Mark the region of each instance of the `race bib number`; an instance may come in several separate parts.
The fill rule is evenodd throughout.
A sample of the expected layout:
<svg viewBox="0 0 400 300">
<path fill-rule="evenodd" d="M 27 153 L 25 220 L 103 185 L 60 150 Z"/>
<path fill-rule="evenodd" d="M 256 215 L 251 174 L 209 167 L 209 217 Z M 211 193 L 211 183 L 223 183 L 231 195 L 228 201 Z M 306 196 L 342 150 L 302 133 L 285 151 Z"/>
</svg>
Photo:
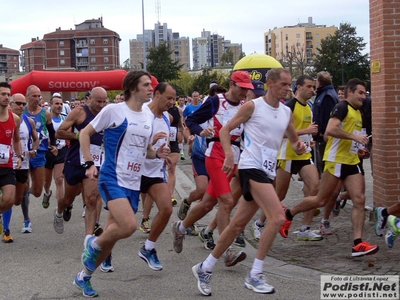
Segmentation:
<svg viewBox="0 0 400 300">
<path fill-rule="evenodd" d="M 8 145 L 0 144 L 0 164 L 4 164 L 8 163 L 9 159 L 10 159 L 10 155 L 11 147 Z"/>
<path fill-rule="evenodd" d="M 358 151 L 359 149 L 363 149 L 364 147 L 363 145 L 353 140 L 350 147 L 350 151 L 349 152 L 353 154 L 357 154 L 358 156 Z M 365 134 L 366 132 L 364 128 L 360 131 L 356 130 L 353 131 L 353 134 L 358 135 Z"/>
<path fill-rule="evenodd" d="M 267 176 L 272 179 L 275 178 L 276 174 L 276 167 L 278 151 L 267 147 L 262 147 L 261 150 L 263 166 L 263 169 Z"/>
<path fill-rule="evenodd" d="M 312 136 L 309 134 L 305 134 L 300 136 L 299 135 L 300 140 L 305 144 L 307 148 L 306 151 L 307 153 L 311 152 L 311 146 Z"/>
<path fill-rule="evenodd" d="M 169 135 L 170 141 L 175 142 L 177 139 L 177 127 L 172 127 L 171 125 L 170 129 L 170 133 Z"/>
<path fill-rule="evenodd" d="M 96 167 L 100 167 L 101 165 L 101 161 L 102 153 L 101 146 L 90 144 L 90 154 L 91 152 L 93 162 Z M 84 156 L 80 148 L 80 154 L 81 164 L 84 164 L 85 162 Z"/>
<path fill-rule="evenodd" d="M 124 157 L 123 166 L 123 171 L 124 177 L 131 179 L 135 178 L 136 177 L 140 177 L 142 173 L 143 166 L 145 159 L 145 154 L 140 150 L 132 149 L 128 149 Z"/>
</svg>

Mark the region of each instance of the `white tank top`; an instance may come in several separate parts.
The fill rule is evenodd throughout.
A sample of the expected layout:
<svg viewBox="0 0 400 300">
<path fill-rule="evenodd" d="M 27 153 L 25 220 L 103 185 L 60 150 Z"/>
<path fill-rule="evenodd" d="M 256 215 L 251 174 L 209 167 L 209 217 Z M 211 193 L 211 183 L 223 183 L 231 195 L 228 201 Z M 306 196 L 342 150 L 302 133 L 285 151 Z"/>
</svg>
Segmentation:
<svg viewBox="0 0 400 300">
<path fill-rule="evenodd" d="M 22 162 L 21 168 L 19 169 L 24 170 L 29 169 L 29 153 L 28 146 L 30 137 L 29 134 L 29 130 L 24 118 L 21 115 L 21 122 L 19 130 L 21 148 L 24 159 Z M 13 167 L 14 169 L 17 165 L 17 157 L 15 152 L 14 151 L 13 162 Z"/>
</svg>

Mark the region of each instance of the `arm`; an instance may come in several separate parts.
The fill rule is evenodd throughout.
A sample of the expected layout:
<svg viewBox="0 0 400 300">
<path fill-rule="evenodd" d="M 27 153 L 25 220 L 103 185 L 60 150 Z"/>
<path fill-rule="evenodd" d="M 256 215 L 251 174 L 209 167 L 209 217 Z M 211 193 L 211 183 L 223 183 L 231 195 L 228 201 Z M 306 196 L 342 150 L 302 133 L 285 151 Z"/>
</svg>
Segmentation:
<svg viewBox="0 0 400 300">
<path fill-rule="evenodd" d="M 71 129 L 75 124 L 79 124 L 80 116 L 82 113 L 83 108 L 79 107 L 71 111 L 71 112 L 63 122 L 62 122 L 55 135 L 55 137 L 59 139 L 72 140 L 78 140 L 79 138 L 79 134 L 72 132 Z"/>
<path fill-rule="evenodd" d="M 29 156 L 31 157 L 35 157 L 40 144 L 40 141 L 38 137 L 34 122 L 31 118 L 28 118 L 29 121 L 31 125 L 32 130 L 31 135 L 31 137 L 33 141 L 32 145 L 32 149 L 29 152 Z"/>
<path fill-rule="evenodd" d="M 340 128 L 341 122 L 341 120 L 335 117 L 333 117 L 329 120 L 326 131 L 326 135 L 341 139 L 344 139 L 353 140 L 358 143 L 365 145 L 363 146 L 367 145 L 369 140 L 366 134 L 364 134 L 356 135 L 352 133 L 348 133 L 344 131 Z"/>
<path fill-rule="evenodd" d="M 56 145 L 55 131 L 53 126 L 51 114 L 49 111 L 46 111 L 46 127 L 48 131 L 49 135 L 50 143 L 51 146 L 55 147 Z"/>
<path fill-rule="evenodd" d="M 219 136 L 221 144 L 225 153 L 225 157 L 224 164 L 222 170 L 229 177 L 233 171 L 234 165 L 234 155 L 232 151 L 231 144 L 231 139 L 230 132 L 241 124 L 245 122 L 250 118 L 253 113 L 254 109 L 254 103 L 251 101 L 244 104 L 239 110 L 225 126 L 223 126 L 219 132 Z"/>
<path fill-rule="evenodd" d="M 219 106 L 219 100 L 218 96 L 214 96 L 207 99 L 196 112 L 186 118 L 186 124 L 192 134 L 196 134 L 202 136 L 207 136 L 211 133 L 205 130 L 199 125 L 205 122 L 212 118 L 216 113 Z"/>
<path fill-rule="evenodd" d="M 14 121 L 16 126 L 13 137 L 13 148 L 17 157 L 17 164 L 16 169 L 20 169 L 22 164 L 23 157 L 22 156 L 22 150 L 20 140 L 19 130 L 20 124 L 20 119 L 17 115 L 13 113 Z"/>
<path fill-rule="evenodd" d="M 294 126 L 293 118 L 293 114 L 291 112 L 291 117 L 287 128 L 285 133 L 291 143 L 293 150 L 299 155 L 305 153 L 306 149 L 307 151 L 307 146 L 300 140 Z"/>
<path fill-rule="evenodd" d="M 80 131 L 79 136 L 80 148 L 83 154 L 84 158 L 86 162 L 93 162 L 93 160 L 92 156 L 90 152 L 90 138 L 93 134 L 97 133 L 96 132 L 91 124 L 88 124 L 85 128 Z M 95 167 L 93 163 L 86 171 L 86 176 L 91 179 L 93 180 L 97 178 L 98 172 L 96 166 Z"/>
</svg>

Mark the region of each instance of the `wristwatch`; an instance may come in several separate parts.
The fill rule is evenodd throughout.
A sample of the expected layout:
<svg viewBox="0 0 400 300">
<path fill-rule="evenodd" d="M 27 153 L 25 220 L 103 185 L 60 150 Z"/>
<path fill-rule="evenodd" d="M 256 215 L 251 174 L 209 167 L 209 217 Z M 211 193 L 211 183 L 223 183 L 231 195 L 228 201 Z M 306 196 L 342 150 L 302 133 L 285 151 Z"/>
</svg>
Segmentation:
<svg viewBox="0 0 400 300">
<path fill-rule="evenodd" d="M 89 169 L 93 164 L 94 166 L 94 162 L 92 161 L 86 161 L 83 165 L 83 166 L 85 169 Z"/>
<path fill-rule="evenodd" d="M 24 156 L 23 155 L 19 155 L 16 157 L 21 159 L 21 161 L 24 161 Z"/>
</svg>

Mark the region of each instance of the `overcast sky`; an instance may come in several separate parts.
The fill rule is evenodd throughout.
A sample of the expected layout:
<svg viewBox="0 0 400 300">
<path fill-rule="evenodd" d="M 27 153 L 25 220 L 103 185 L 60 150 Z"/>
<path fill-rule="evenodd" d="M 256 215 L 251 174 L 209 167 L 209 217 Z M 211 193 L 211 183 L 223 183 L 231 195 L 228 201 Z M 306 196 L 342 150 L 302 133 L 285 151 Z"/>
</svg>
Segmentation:
<svg viewBox="0 0 400 300">
<path fill-rule="evenodd" d="M 167 23 L 169 28 L 174 32 L 179 32 L 181 37 L 195 38 L 200 36 L 202 29 L 217 33 L 234 43 L 242 43 L 243 51 L 247 54 L 264 52 L 263 39 L 263 34 L 270 29 L 307 22 L 309 17 L 313 17 L 313 23 L 330 26 L 346 22 L 356 27 L 357 35 L 363 37 L 365 42 L 368 42 L 365 52 L 369 52 L 369 0 L 337 0 L 333 1 L 315 0 L 302 1 L 298 0 L 262 1 L 248 2 L 241 0 L 144 0 L 145 24 L 145 29 L 154 29 L 154 25 L 158 20 L 162 23 Z M 77 0 L 59 1 L 39 0 L 35 1 L 15 0 L 2 3 L 2 15 L 0 19 L 0 44 L 8 48 L 19 50 L 21 45 L 30 42 L 32 37 L 38 37 L 42 39 L 44 34 L 55 31 L 58 27 L 67 30 L 88 19 L 103 17 L 103 26 L 116 32 L 121 36 L 120 53 L 121 63 L 129 57 L 129 39 L 135 39 L 136 35 L 142 33 L 142 0 L 121 0 L 109 1 L 101 0 L 93 1 Z M 155 9 L 158 1 L 160 9 Z"/>
</svg>

